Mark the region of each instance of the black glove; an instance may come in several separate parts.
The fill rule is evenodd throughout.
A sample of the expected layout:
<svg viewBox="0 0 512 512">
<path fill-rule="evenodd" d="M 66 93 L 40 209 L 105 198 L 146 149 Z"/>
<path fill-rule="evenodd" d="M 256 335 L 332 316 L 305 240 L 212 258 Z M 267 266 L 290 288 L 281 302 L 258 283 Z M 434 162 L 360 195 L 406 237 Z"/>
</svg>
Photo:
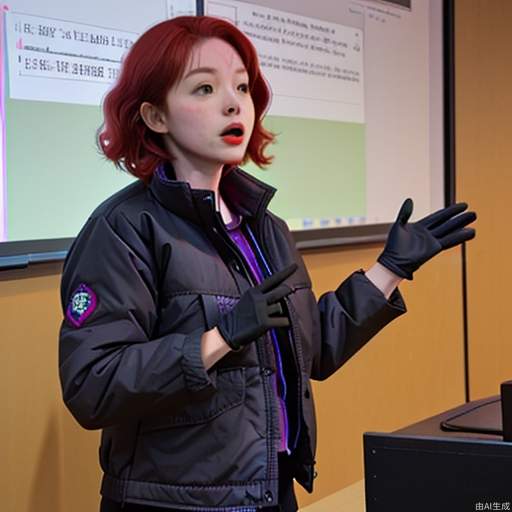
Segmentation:
<svg viewBox="0 0 512 512">
<path fill-rule="evenodd" d="M 447 249 L 471 239 L 475 237 L 475 229 L 464 227 L 476 219 L 476 214 L 472 212 L 461 213 L 467 209 L 467 203 L 458 203 L 433 213 L 414 223 L 407 223 L 413 211 L 413 202 L 409 197 L 403 204 L 389 233 L 384 250 L 378 258 L 378 262 L 399 276 L 411 280 L 413 272 L 418 269 L 421 265 L 443 250 Z"/>
<path fill-rule="evenodd" d="M 281 283 L 287 278 L 294 273 L 297 267 L 295 263 L 267 278 L 260 284 L 251 288 L 244 293 L 235 307 L 229 312 L 221 316 L 217 325 L 221 335 L 230 347 L 236 351 L 241 350 L 244 346 L 253 341 L 270 329 L 276 327 L 289 327 L 289 320 L 283 313 L 281 306 L 278 302 L 292 292 L 291 288 Z"/>
</svg>

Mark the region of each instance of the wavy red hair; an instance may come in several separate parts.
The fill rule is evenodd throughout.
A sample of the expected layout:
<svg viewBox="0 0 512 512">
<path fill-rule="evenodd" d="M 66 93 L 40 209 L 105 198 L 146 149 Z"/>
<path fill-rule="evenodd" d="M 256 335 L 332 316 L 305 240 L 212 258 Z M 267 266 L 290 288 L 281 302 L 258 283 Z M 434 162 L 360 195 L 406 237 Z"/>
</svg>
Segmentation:
<svg viewBox="0 0 512 512">
<path fill-rule="evenodd" d="M 125 57 L 118 80 L 106 96 L 103 104 L 104 122 L 98 131 L 98 146 L 106 157 L 114 162 L 116 166 L 125 170 L 147 183 L 158 165 L 172 159 L 165 147 L 160 135 L 147 128 L 138 110 L 143 102 L 148 102 L 160 108 L 164 108 L 167 93 L 182 77 L 192 51 L 197 44 L 208 38 L 220 38 L 232 46 L 239 54 L 248 72 L 249 86 L 255 109 L 255 124 L 243 163 L 250 159 L 260 167 L 270 164 L 272 158 L 264 155 L 265 147 L 274 140 L 274 134 L 262 128 L 262 120 L 270 102 L 271 95 L 270 90 L 261 72 L 256 51 L 249 39 L 232 24 L 221 19 L 205 16 L 181 16 L 157 24 L 140 36 Z"/>
</svg>

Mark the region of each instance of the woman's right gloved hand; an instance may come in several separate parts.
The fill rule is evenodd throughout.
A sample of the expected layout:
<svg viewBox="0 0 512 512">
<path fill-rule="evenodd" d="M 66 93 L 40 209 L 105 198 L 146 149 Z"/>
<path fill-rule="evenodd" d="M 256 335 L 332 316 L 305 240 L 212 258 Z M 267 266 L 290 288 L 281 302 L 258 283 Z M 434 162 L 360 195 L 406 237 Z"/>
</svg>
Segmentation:
<svg viewBox="0 0 512 512">
<path fill-rule="evenodd" d="M 229 312 L 221 316 L 217 325 L 218 330 L 231 349 L 237 351 L 256 339 L 270 329 L 276 327 L 289 327 L 289 321 L 282 311 L 279 301 L 292 292 L 291 288 L 281 283 L 294 273 L 297 267 L 295 263 L 269 277 L 258 285 L 251 288 L 244 293 L 235 307 Z"/>
</svg>

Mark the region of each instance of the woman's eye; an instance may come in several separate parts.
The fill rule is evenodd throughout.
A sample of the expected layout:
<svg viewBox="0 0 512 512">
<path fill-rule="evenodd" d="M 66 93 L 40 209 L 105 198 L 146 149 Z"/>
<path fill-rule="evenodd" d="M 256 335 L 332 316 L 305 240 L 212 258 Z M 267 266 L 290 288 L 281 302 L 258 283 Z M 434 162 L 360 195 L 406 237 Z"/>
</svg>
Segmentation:
<svg viewBox="0 0 512 512">
<path fill-rule="evenodd" d="M 197 92 L 201 94 L 210 94 L 213 92 L 213 88 L 212 86 L 208 84 L 204 84 L 197 88 L 196 91 Z"/>
<path fill-rule="evenodd" d="M 241 92 L 248 93 L 249 91 L 249 85 L 246 83 L 239 85 L 239 89 L 243 91 Z"/>
</svg>

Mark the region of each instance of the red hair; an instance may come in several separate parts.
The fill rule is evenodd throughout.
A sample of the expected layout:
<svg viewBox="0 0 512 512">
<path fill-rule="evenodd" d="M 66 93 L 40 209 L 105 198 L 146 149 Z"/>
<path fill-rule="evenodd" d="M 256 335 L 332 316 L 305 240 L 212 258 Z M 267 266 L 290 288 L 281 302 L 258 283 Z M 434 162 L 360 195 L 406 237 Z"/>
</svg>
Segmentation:
<svg viewBox="0 0 512 512">
<path fill-rule="evenodd" d="M 264 156 L 264 148 L 274 140 L 274 135 L 262 127 L 262 119 L 269 105 L 271 96 L 270 90 L 261 73 L 255 48 L 247 37 L 229 22 L 216 18 L 204 16 L 182 16 L 159 23 L 140 36 L 124 59 L 120 75 L 116 83 L 106 96 L 103 104 L 104 122 L 98 131 L 98 144 L 101 151 L 119 167 L 141 179 L 147 183 L 158 165 L 173 158 L 165 147 L 160 135 L 147 127 L 140 115 L 139 108 L 143 102 L 148 102 L 164 110 L 167 93 L 182 77 L 194 46 L 208 38 L 220 38 L 232 46 L 239 54 L 248 72 L 250 93 L 255 106 L 255 123 L 243 162 L 250 159 L 260 167 L 270 164 L 272 157 Z"/>
</svg>

